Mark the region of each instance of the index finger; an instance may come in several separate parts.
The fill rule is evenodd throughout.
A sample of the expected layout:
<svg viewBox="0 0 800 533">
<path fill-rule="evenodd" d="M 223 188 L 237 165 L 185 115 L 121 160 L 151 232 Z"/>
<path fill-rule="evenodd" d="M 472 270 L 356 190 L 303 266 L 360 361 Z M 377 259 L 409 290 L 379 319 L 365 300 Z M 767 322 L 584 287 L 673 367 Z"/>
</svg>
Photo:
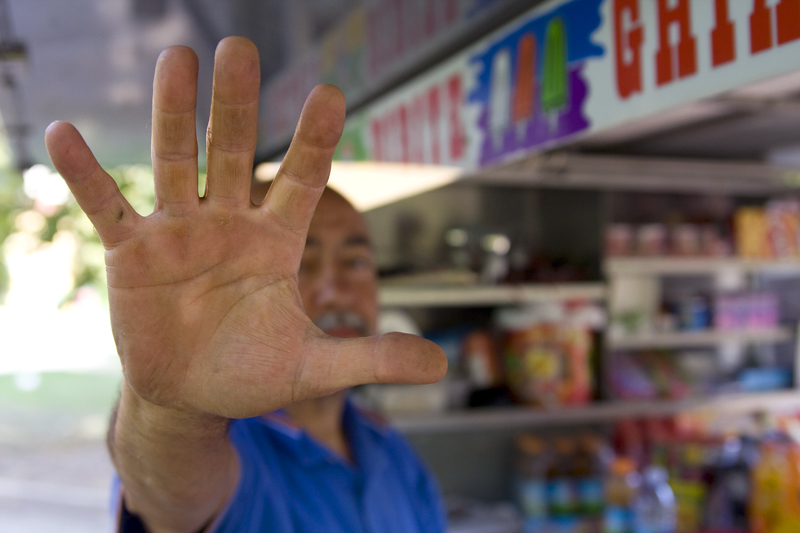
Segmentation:
<svg viewBox="0 0 800 533">
<path fill-rule="evenodd" d="M 319 85 L 312 90 L 305 103 L 292 141 L 288 151 L 262 205 L 289 227 L 301 231 L 307 230 L 315 208 L 329 177 L 333 155 L 343 130 L 346 110 L 344 96 L 339 89 L 331 85 Z"/>
</svg>

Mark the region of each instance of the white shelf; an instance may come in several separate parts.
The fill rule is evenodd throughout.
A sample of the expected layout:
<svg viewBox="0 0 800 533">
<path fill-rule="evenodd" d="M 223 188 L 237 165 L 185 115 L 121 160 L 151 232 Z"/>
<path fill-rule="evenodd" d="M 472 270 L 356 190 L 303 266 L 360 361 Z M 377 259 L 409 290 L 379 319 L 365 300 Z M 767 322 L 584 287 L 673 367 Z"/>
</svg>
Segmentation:
<svg viewBox="0 0 800 533">
<path fill-rule="evenodd" d="M 381 307 L 456 307 L 508 305 L 547 301 L 580 300 L 603 300 L 606 296 L 606 285 L 602 283 L 590 283 L 496 285 L 484 285 L 453 287 L 405 287 L 385 286 L 380 289 L 379 300 Z"/>
<path fill-rule="evenodd" d="M 792 259 L 770 260 L 743 259 L 732 257 L 619 257 L 607 259 L 604 263 L 604 271 L 608 277 L 639 275 L 712 275 L 733 270 L 748 273 L 762 272 L 767 273 L 793 273 L 800 274 L 800 260 Z"/>
<path fill-rule="evenodd" d="M 714 413 L 740 414 L 768 410 L 795 410 L 800 408 L 800 392 L 792 390 L 779 392 L 728 394 L 710 398 L 683 400 L 622 401 L 601 403 L 579 407 L 570 407 L 554 410 L 545 410 L 526 407 L 500 408 L 485 408 L 466 411 L 451 412 L 433 415 L 397 417 L 392 419 L 393 425 L 406 435 L 499 430 L 519 430 L 539 427 L 583 424 L 606 423 L 628 417 L 650 417 L 667 416 L 681 412 L 702 410 Z"/>
<path fill-rule="evenodd" d="M 676 348 L 698 346 L 714 346 L 727 343 L 776 343 L 788 341 L 792 338 L 792 331 L 788 328 L 772 328 L 726 331 L 717 330 L 683 331 L 660 333 L 613 338 L 607 339 L 607 347 L 612 350 L 625 349 Z"/>
</svg>

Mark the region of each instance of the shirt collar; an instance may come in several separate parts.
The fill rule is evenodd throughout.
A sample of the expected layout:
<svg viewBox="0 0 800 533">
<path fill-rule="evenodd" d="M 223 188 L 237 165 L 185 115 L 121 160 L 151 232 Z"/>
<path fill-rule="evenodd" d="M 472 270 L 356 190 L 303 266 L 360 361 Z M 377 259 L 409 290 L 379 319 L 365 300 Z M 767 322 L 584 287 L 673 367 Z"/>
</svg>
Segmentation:
<svg viewBox="0 0 800 533">
<path fill-rule="evenodd" d="M 264 426 L 281 446 L 302 465 L 308 467 L 325 463 L 338 464 L 349 469 L 364 469 L 372 471 L 389 461 L 383 442 L 387 439 L 391 430 L 388 422 L 376 413 L 357 407 L 347 398 L 342 421 L 355 461 L 355 466 L 321 444 L 295 423 L 283 409 L 258 417 L 259 422 Z"/>
</svg>

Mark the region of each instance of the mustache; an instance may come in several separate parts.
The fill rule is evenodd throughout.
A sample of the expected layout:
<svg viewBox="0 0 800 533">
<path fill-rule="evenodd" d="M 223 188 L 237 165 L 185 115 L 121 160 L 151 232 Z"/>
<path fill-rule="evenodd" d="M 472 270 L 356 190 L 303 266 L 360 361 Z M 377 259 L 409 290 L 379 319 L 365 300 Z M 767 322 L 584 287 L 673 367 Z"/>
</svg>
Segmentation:
<svg viewBox="0 0 800 533">
<path fill-rule="evenodd" d="M 361 336 L 370 336 L 371 332 L 366 320 L 359 315 L 349 311 L 327 311 L 312 321 L 317 327 L 326 332 L 331 329 L 338 327 L 350 327 L 358 331 Z"/>
</svg>

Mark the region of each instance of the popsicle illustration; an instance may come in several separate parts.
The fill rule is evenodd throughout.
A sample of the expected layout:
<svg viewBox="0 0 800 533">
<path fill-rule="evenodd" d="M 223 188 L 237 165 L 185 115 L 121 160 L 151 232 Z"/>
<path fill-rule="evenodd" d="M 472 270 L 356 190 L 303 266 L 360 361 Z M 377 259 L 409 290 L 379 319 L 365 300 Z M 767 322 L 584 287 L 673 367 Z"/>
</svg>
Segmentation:
<svg viewBox="0 0 800 533">
<path fill-rule="evenodd" d="M 503 137 L 510 123 L 511 91 L 511 62 L 509 49 L 503 48 L 496 53 L 493 59 L 491 69 L 489 104 L 489 126 L 494 150 L 497 151 L 503 148 Z"/>
<path fill-rule="evenodd" d="M 516 79 L 512 115 L 513 120 L 516 125 L 517 137 L 520 141 L 525 138 L 527 124 L 535 116 L 536 84 L 535 76 L 536 72 L 536 41 L 534 33 L 527 33 L 520 38 L 518 45 L 516 72 Z"/>
<path fill-rule="evenodd" d="M 543 111 L 552 117 L 551 120 L 557 120 L 557 113 L 567 106 L 568 86 L 567 59 L 567 36 L 566 29 L 563 19 L 556 17 L 549 22 L 546 30 L 541 93 Z"/>
</svg>

